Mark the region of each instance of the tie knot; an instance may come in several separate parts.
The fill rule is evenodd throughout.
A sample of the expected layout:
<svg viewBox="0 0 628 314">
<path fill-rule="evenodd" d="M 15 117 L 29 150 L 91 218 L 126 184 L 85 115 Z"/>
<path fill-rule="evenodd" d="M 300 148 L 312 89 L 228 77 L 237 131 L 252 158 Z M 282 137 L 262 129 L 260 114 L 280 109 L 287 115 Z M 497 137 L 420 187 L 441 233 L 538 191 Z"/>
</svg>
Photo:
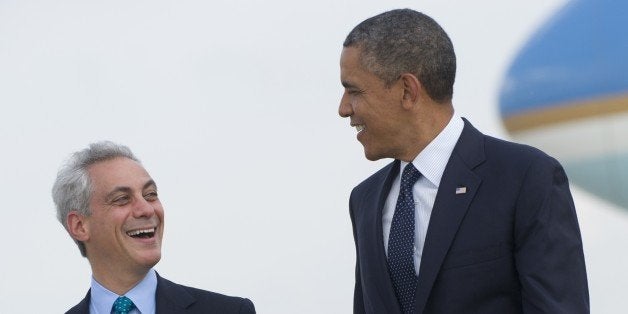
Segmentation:
<svg viewBox="0 0 628 314">
<path fill-rule="evenodd" d="M 117 314 L 128 314 L 131 310 L 135 308 L 134 304 L 129 298 L 125 296 L 122 296 L 117 298 L 113 305 L 112 309 L 112 313 Z"/>
<path fill-rule="evenodd" d="M 413 184 L 414 185 L 421 175 L 421 173 L 416 169 L 412 163 L 408 163 L 410 164 L 406 165 L 402 173 L 401 182 L 401 188 L 404 189 L 412 188 Z"/>
</svg>

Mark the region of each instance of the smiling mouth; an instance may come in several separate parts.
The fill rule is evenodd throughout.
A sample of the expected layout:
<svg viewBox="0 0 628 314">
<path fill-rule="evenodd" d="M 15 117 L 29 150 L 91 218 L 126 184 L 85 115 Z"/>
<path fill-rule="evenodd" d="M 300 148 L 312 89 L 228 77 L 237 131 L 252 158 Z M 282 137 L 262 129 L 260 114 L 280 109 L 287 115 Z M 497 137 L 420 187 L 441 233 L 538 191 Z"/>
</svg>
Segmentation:
<svg viewBox="0 0 628 314">
<path fill-rule="evenodd" d="M 156 228 L 149 228 L 145 229 L 139 229 L 126 232 L 127 235 L 134 238 L 143 238 L 145 239 L 154 237 L 156 230 Z"/>
<path fill-rule="evenodd" d="M 363 125 L 355 125 L 354 128 L 355 126 L 356 130 L 358 133 L 364 130 L 365 128 L 365 126 Z"/>
</svg>

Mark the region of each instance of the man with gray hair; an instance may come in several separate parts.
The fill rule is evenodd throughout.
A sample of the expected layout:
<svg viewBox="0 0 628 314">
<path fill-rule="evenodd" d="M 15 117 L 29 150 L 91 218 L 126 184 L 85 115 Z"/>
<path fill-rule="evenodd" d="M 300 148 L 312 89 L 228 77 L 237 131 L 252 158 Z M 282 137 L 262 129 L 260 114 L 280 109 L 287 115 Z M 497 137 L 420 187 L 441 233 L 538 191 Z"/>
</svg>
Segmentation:
<svg viewBox="0 0 628 314">
<path fill-rule="evenodd" d="M 177 284 L 159 276 L 153 269 L 161 257 L 161 247 L 164 225 L 164 211 L 157 194 L 157 185 L 128 147 L 105 141 L 91 144 L 88 148 L 74 153 L 58 173 L 52 192 L 57 211 L 57 218 L 77 244 L 82 255 L 88 259 L 92 269 L 91 288 L 84 299 L 67 313 L 211 313 L 255 313 L 253 303 L 247 299 L 227 296 Z"/>
<path fill-rule="evenodd" d="M 580 231 L 565 172 L 557 161 L 536 149 L 483 135 L 468 122 L 455 114 L 452 101 L 456 62 L 453 46 L 447 34 L 432 18 L 412 10 L 405 9 L 386 12 L 363 21 L 350 32 L 345 41 L 340 60 L 341 82 L 345 90 L 339 105 L 339 115 L 350 119 L 350 125 L 356 129 L 367 159 L 394 158 L 392 162 L 353 188 L 349 204 L 356 248 L 354 313 L 589 313 L 587 280 Z"/>
</svg>

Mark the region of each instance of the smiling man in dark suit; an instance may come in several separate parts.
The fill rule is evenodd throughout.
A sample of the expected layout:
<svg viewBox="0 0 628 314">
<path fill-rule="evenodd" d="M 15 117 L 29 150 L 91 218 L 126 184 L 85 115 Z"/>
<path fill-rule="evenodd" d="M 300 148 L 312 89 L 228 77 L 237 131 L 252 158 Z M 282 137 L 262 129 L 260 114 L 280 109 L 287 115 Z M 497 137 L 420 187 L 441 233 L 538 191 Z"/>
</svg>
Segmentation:
<svg viewBox="0 0 628 314">
<path fill-rule="evenodd" d="M 160 260 L 164 223 L 164 211 L 158 196 L 156 184 L 138 160 L 127 147 L 110 142 L 98 142 L 90 145 L 87 149 L 74 153 L 58 174 L 53 189 L 53 197 L 57 210 L 57 217 L 77 244 L 82 255 L 88 259 L 92 269 L 91 288 L 84 299 L 66 313 L 122 313 L 126 314 L 173 313 L 256 313 L 250 300 L 236 297 L 232 297 L 176 284 L 159 276 L 152 268 Z"/>
<path fill-rule="evenodd" d="M 447 35 L 435 21 L 422 13 L 406 9 L 389 11 L 366 20 L 354 28 L 346 38 L 340 60 L 342 85 L 345 89 L 339 108 L 339 115 L 349 118 L 368 160 L 391 158 L 395 160 L 359 184 L 350 195 L 350 211 L 356 248 L 356 281 L 354 295 L 354 313 L 589 313 L 588 289 L 582 245 L 577 218 L 566 175 L 558 162 L 537 149 L 496 139 L 482 134 L 467 121 L 454 114 L 452 99 L 456 62 L 453 46 Z"/>
</svg>

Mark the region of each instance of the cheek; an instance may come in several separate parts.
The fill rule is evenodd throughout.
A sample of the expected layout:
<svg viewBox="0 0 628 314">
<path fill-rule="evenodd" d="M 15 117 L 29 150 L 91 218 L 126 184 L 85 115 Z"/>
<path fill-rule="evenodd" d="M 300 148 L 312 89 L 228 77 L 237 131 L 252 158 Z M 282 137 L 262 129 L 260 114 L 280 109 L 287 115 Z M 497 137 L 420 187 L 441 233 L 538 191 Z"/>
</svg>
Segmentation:
<svg viewBox="0 0 628 314">
<path fill-rule="evenodd" d="M 164 215 L 164 211 L 163 207 L 160 202 L 158 202 L 154 205 L 154 209 L 157 216 L 159 216 L 159 218 L 163 219 Z"/>
</svg>

